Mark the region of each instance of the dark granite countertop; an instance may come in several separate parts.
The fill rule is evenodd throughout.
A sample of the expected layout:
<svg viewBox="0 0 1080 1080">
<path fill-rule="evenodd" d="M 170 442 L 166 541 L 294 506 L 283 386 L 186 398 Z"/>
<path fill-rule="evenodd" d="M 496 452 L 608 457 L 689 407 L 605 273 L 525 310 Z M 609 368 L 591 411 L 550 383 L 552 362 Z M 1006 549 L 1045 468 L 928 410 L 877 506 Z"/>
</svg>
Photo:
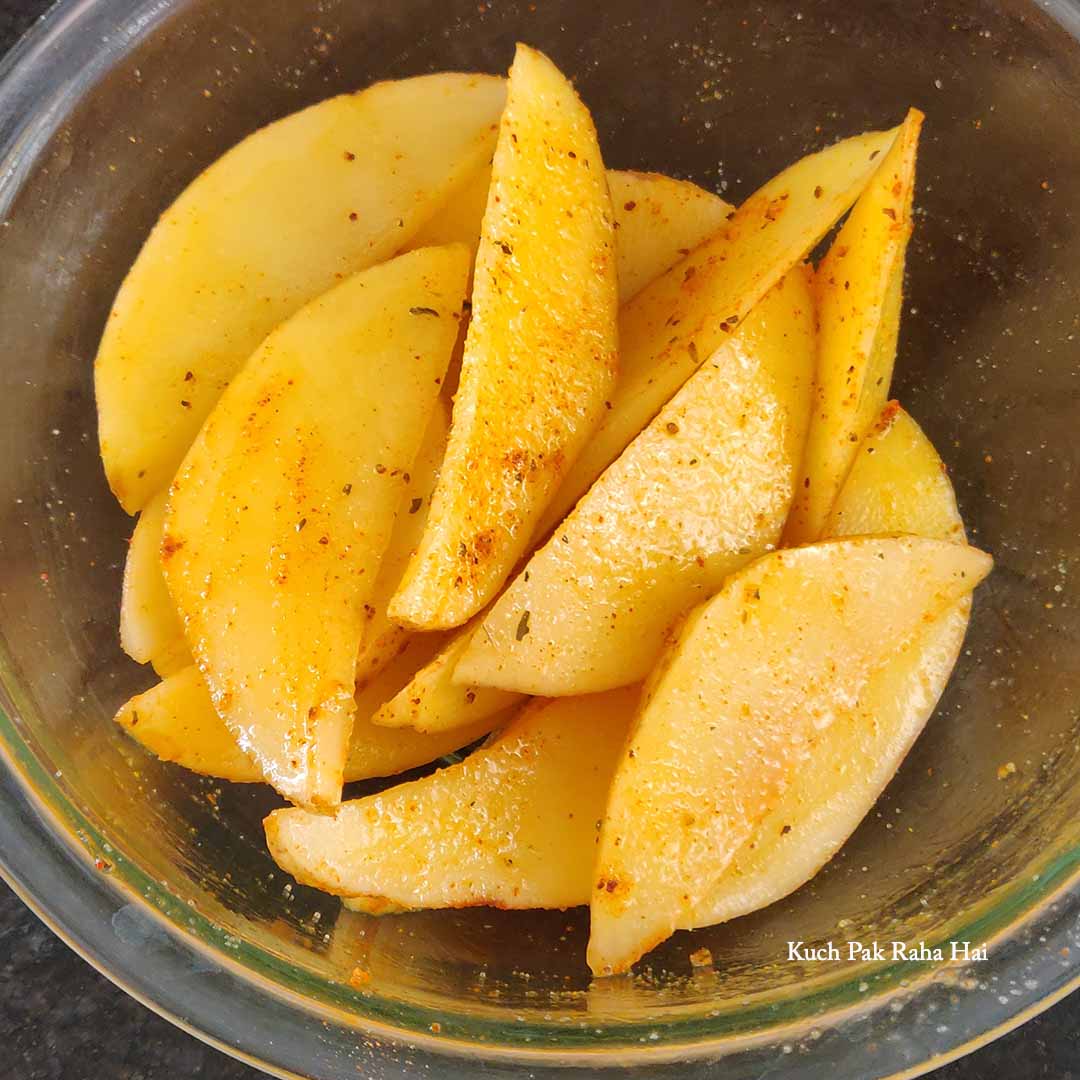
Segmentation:
<svg viewBox="0 0 1080 1080">
<path fill-rule="evenodd" d="M 4 885 L 0 883 L 0 1080 L 160 1080 L 179 1077 L 188 1080 L 252 1080 L 261 1074 L 190 1037 L 120 991 L 59 941 Z M 982 1050 L 933 1074 L 937 1080 L 981 1080 L 994 1076 L 1015 1080 L 1080 1080 L 1080 997 L 1079 993 Z M 48 5 L 44 0 L 0 0 L 0 56 Z"/>
</svg>

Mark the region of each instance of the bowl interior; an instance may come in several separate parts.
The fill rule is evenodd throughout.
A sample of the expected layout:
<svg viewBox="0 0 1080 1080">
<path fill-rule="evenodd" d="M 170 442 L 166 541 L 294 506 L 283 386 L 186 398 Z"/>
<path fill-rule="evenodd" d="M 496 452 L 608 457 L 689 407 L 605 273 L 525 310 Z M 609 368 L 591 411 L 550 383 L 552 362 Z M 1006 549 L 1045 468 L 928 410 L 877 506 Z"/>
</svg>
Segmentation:
<svg viewBox="0 0 1080 1080">
<path fill-rule="evenodd" d="M 818 0 L 748 4 L 619 3 L 291 3 L 195 0 L 162 7 L 117 5 L 114 35 L 83 70 L 60 69 L 26 118 L 0 174 L 0 448 L 0 660 L 9 716 L 0 720 L 0 743 L 41 767 L 34 784 L 45 801 L 75 809 L 86 849 L 181 928 L 259 976 L 358 1017 L 374 1016 L 419 1032 L 437 1018 L 463 1037 L 505 1045 L 618 1046 L 759 1031 L 785 1018 L 826 1013 L 919 972 L 893 966 L 786 962 L 788 940 L 941 941 L 976 924 L 984 935 L 1006 927 L 1065 880 L 1080 844 L 1080 515 L 1076 486 L 1080 421 L 1080 140 L 1080 47 L 1035 3 L 966 1 L 948 7 Z M 709 930 L 677 935 L 640 965 L 637 978 L 590 984 L 584 964 L 586 913 L 439 912 L 376 919 L 342 911 L 335 900 L 291 883 L 266 855 L 259 820 L 278 801 L 267 790 L 208 782 L 148 757 L 109 721 L 121 701 L 154 680 L 119 651 L 116 608 L 130 522 L 110 498 L 97 455 L 91 360 L 114 292 L 157 215 L 201 168 L 251 129 L 327 95 L 384 79 L 441 69 L 506 70 L 517 37 L 546 50 L 575 80 L 596 119 L 608 165 L 686 176 L 737 201 L 796 157 L 850 133 L 896 123 L 910 104 L 927 113 L 895 393 L 931 436 L 951 470 L 969 532 L 998 562 L 979 599 L 961 663 L 935 717 L 884 797 L 843 851 L 808 887 L 760 914 Z M 688 955 L 706 945 L 713 967 L 695 971 Z M 355 968 L 371 977 L 361 988 L 349 984 Z"/>
</svg>

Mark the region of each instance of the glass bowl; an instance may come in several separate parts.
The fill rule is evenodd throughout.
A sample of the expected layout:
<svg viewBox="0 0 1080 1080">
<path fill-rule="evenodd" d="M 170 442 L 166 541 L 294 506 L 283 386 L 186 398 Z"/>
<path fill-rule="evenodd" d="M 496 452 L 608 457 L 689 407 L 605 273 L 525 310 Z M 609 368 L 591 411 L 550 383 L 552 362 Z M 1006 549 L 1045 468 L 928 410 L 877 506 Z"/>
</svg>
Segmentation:
<svg viewBox="0 0 1080 1080">
<path fill-rule="evenodd" d="M 394 1077 L 432 1068 L 444 1076 L 540 1075 L 569 1065 L 587 1073 L 630 1067 L 653 1076 L 910 1076 L 997 1035 L 1076 986 L 1080 975 L 1080 350 L 1080 46 L 1080 6 L 1056 2 L 769 0 L 754 3 L 386 0 L 72 0 L 53 9 L 6 61 L 0 74 L 0 577 L 0 861 L 14 888 L 76 949 L 135 996 L 208 1041 L 281 1075 Z M 630 977 L 590 983 L 583 961 L 586 913 L 445 912 L 373 918 L 341 911 L 337 901 L 293 884 L 268 859 L 259 820 L 276 801 L 266 790 L 212 783 L 151 759 L 110 722 L 117 705 L 153 680 L 119 651 L 116 608 L 129 523 L 108 494 L 97 455 L 90 368 L 114 290 L 157 215 L 202 167 L 252 128 L 325 96 L 381 79 L 440 69 L 506 70 L 517 37 L 546 50 L 574 77 L 596 118 L 609 164 L 686 175 L 737 200 L 797 156 L 846 134 L 897 122 L 911 103 L 928 114 L 896 391 L 945 455 L 974 541 L 996 555 L 958 670 L 936 716 L 877 807 L 838 857 L 808 887 L 760 914 L 668 941 Z M 788 962 L 787 941 L 985 942 L 986 961 Z M 688 955 L 706 945 L 713 965 L 694 968 Z"/>
</svg>

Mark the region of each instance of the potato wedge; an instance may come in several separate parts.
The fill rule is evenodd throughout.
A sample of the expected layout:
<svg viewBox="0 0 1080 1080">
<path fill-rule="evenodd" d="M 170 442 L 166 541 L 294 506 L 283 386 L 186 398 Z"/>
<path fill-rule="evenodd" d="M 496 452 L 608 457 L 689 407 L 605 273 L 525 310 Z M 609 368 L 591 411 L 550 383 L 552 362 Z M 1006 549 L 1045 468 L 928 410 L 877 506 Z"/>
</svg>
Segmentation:
<svg viewBox="0 0 1080 1080">
<path fill-rule="evenodd" d="M 824 533 L 830 537 L 900 532 L 961 542 L 965 540 L 964 529 L 947 469 L 934 447 L 918 425 L 896 401 L 887 404 L 860 445 L 846 479 L 833 505 Z"/>
<path fill-rule="evenodd" d="M 267 334 L 298 309 L 348 275 L 392 256 L 492 152 L 505 95 L 504 80 L 484 75 L 442 74 L 377 84 L 361 92 L 329 99 L 255 132 L 204 171 L 162 215 L 119 291 L 94 364 L 101 450 L 110 487 L 130 514 L 167 486 L 221 392 Z"/>
<path fill-rule="evenodd" d="M 370 910 L 373 900 L 409 909 L 489 905 L 504 908 L 567 908 L 588 900 L 597 839 L 596 824 L 602 814 L 608 787 L 637 700 L 637 687 L 601 695 L 527 704 L 509 725 L 464 761 L 423 778 L 340 806 L 328 815 L 287 808 L 269 815 L 265 823 L 268 845 L 277 863 L 299 881 L 338 895 L 363 897 L 362 910 Z"/>
<path fill-rule="evenodd" d="M 731 211 L 726 203 L 695 185 L 657 174 L 608 171 L 617 227 L 616 247 L 622 297 L 629 282 L 647 284 L 720 227 Z M 436 731 L 474 722 L 523 700 L 522 696 L 453 681 L 454 668 L 467 647 L 472 626 L 461 627 L 443 652 L 375 716 L 376 722 L 390 726 L 412 726 L 421 731 Z M 426 238 L 477 242 L 491 169 L 484 168 L 470 188 L 454 198 L 421 235 Z"/>
<path fill-rule="evenodd" d="M 628 171 L 609 171 L 608 178 L 616 226 L 616 246 L 620 304 L 627 303 L 645 287 L 683 259 L 693 249 L 719 231 L 734 211 L 733 207 L 718 196 L 692 183 L 656 173 Z"/>
<path fill-rule="evenodd" d="M 436 403 L 421 446 L 405 484 L 405 489 L 388 546 L 383 557 L 373 591 L 364 609 L 365 620 L 355 675 L 356 682 L 361 683 L 373 677 L 404 647 L 411 633 L 388 618 L 388 605 L 422 533 L 430 505 L 430 500 L 445 451 L 449 426 L 448 408 L 441 398 Z"/>
<path fill-rule="evenodd" d="M 353 714 L 354 677 L 364 618 L 405 485 L 432 414 L 457 332 L 468 262 L 464 247 L 424 248 L 357 274 L 304 308 L 268 337 L 233 381 L 208 419 L 171 488 L 161 548 L 169 590 L 184 620 L 185 636 L 210 688 L 215 707 L 279 793 L 302 805 L 327 806 L 338 803 Z"/>
<path fill-rule="evenodd" d="M 140 663 L 152 663 L 159 675 L 166 676 L 191 664 L 192 660 L 175 605 L 167 589 L 159 555 L 167 493 L 163 491 L 148 502 L 140 514 L 131 539 L 125 564 L 120 617 L 120 645 L 130 657 Z"/>
<path fill-rule="evenodd" d="M 990 569 L 990 557 L 973 548 L 932 539 L 866 537 L 771 553 L 732 577 L 713 599 L 695 611 L 654 674 L 614 778 L 602 829 L 591 903 L 590 967 L 597 975 L 621 972 L 679 927 L 694 923 L 694 911 L 716 888 L 732 858 L 780 798 L 794 770 L 803 764 L 815 737 L 855 709 L 871 675 L 899 651 L 910 648 L 925 624 L 971 591 Z"/>
<path fill-rule="evenodd" d="M 151 662 L 160 676 L 170 675 L 193 663 L 176 608 L 166 586 L 160 556 L 167 491 L 155 496 L 142 511 L 128 549 L 121 612 L 121 643 L 128 655 L 142 663 Z M 386 606 L 419 538 L 445 447 L 449 424 L 448 408 L 440 399 L 436 404 L 420 450 L 409 476 L 395 523 L 370 599 L 364 609 L 365 623 L 354 676 L 358 682 L 369 680 L 400 652 L 411 634 L 388 618 Z"/>
<path fill-rule="evenodd" d="M 813 416 L 798 494 L 784 537 L 788 545 L 810 542 L 821 537 L 831 508 L 860 443 L 887 401 L 897 345 L 906 247 L 911 233 L 916 156 L 923 114 L 912 109 L 901 128 L 899 134 L 818 268 L 816 286 L 819 321 L 819 349 Z"/>
<path fill-rule="evenodd" d="M 521 703 L 525 695 L 489 687 L 456 682 L 454 671 L 465 652 L 476 628 L 474 621 L 457 632 L 450 634 L 439 652 L 391 699 L 374 713 L 373 723 L 388 727 L 411 727 L 420 732 L 433 733 L 475 724 Z"/>
<path fill-rule="evenodd" d="M 413 635 L 400 653 L 376 675 L 356 691 L 356 716 L 345 771 L 347 781 L 392 776 L 435 760 L 471 744 L 510 720 L 509 711 L 490 713 L 456 729 L 428 734 L 415 731 L 395 731 L 372 723 L 372 717 L 379 708 L 401 690 L 417 670 L 421 669 L 441 645 L 441 635 Z"/>
<path fill-rule="evenodd" d="M 789 785 L 748 842 L 738 850 L 713 892 L 695 910 L 689 925 L 707 926 L 758 910 L 786 896 L 810 879 L 843 845 L 875 803 L 932 714 L 950 676 L 966 632 L 971 602 L 964 596 L 925 627 L 906 650 L 899 652 L 870 677 L 855 709 L 842 716 L 818 735 L 805 761 L 791 775 Z M 908 533 L 963 542 L 964 534 L 953 491 L 936 450 L 911 418 L 893 402 L 860 448 L 833 510 L 825 535 Z"/>
<path fill-rule="evenodd" d="M 449 197 L 444 204 L 418 231 L 402 251 L 413 250 L 418 247 L 458 243 L 466 244 L 474 260 L 479 246 L 482 222 L 488 199 L 492 170 L 490 160 L 475 170 L 468 180 Z"/>
<path fill-rule="evenodd" d="M 448 448 L 423 537 L 390 607 L 391 618 L 415 629 L 443 629 L 463 624 L 492 598 L 522 554 L 548 498 L 598 422 L 614 382 L 617 291 L 610 198 L 592 120 L 569 83 L 545 56 L 520 45 L 511 70 L 477 261 L 469 327 Z"/>
<path fill-rule="evenodd" d="M 740 206 L 725 227 L 637 295 L 619 315 L 620 373 L 609 411 L 553 497 L 536 531 L 541 537 L 553 529 L 603 471 L 659 411 L 700 364 L 709 357 L 766 292 L 812 249 L 859 195 L 876 168 L 876 160 L 895 142 L 896 130 L 856 136 L 802 159 L 767 183 Z"/>
<path fill-rule="evenodd" d="M 116 714 L 115 721 L 148 750 L 163 761 L 177 763 L 194 772 L 235 782 L 262 782 L 264 778 L 261 770 L 248 755 L 241 751 L 235 737 L 214 709 L 206 683 L 196 666 L 192 664 L 167 677 L 146 691 L 129 699 Z"/>
<path fill-rule="evenodd" d="M 129 700 L 116 715 L 116 722 L 155 756 L 198 773 L 235 782 L 264 782 L 262 770 L 238 745 L 235 737 L 215 710 L 204 679 L 193 664 Z M 490 731 L 498 723 L 494 719 L 433 736 L 410 731 L 394 732 L 370 723 L 371 712 L 396 692 L 428 654 L 425 639 L 417 638 L 357 695 L 357 714 L 352 730 L 344 774 L 346 782 L 391 776 L 428 763 L 472 743 Z"/>
<path fill-rule="evenodd" d="M 732 572 L 777 544 L 790 508 L 807 429 L 815 352 L 814 315 L 808 268 L 799 265 L 780 281 L 595 483 L 487 613 L 454 672 L 456 680 L 549 697 L 591 693 L 641 681 L 654 666 L 674 622 L 712 594 Z"/>
<path fill-rule="evenodd" d="M 625 303 L 724 225 L 733 208 L 721 198 L 692 183 L 656 173 L 608 170 L 607 174 L 615 225 L 615 242 L 619 303 Z M 408 247 L 455 242 L 467 243 L 476 252 L 492 171 L 486 165 L 422 228 Z"/>
</svg>

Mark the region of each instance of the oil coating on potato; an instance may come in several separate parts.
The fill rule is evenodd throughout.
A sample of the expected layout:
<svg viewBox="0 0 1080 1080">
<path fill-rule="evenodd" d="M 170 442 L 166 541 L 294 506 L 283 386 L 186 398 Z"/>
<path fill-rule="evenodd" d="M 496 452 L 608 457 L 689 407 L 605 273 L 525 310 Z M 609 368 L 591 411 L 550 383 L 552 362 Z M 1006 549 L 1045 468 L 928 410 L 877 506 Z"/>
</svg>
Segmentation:
<svg viewBox="0 0 1080 1080">
<path fill-rule="evenodd" d="M 371 910 L 373 897 L 400 908 L 463 907 L 483 904 L 506 908 L 564 908 L 587 903 L 597 839 L 596 823 L 602 813 L 609 783 L 638 694 L 636 687 L 605 694 L 527 704 L 500 733 L 464 761 L 421 779 L 369 797 L 341 804 L 331 815 L 289 809 L 272 813 L 265 821 L 269 849 L 281 866 L 301 881 L 341 896 L 365 896 L 364 910 Z"/>
<path fill-rule="evenodd" d="M 870 678 L 856 708 L 819 733 L 801 766 L 792 772 L 788 786 L 749 841 L 739 849 L 713 892 L 695 910 L 687 926 L 705 926 L 731 919 L 776 902 L 809 880 L 842 846 L 879 797 L 931 715 L 952 672 L 966 632 L 971 605 L 970 597 L 963 597 L 928 624 L 907 649 L 900 649 Z M 904 533 L 964 542 L 964 531 L 951 485 L 940 458 L 918 425 L 893 402 L 861 445 L 826 527 L 826 538 L 862 534 Z"/>
<path fill-rule="evenodd" d="M 266 335 L 290 315 L 348 275 L 385 260 L 398 250 L 491 155 L 505 95 L 505 80 L 483 75 L 446 73 L 376 84 L 360 92 L 331 98 L 257 130 L 201 173 L 162 215 L 123 283 L 111 310 L 94 367 L 101 453 L 110 487 L 130 514 L 167 487 L 217 398 Z"/>
<path fill-rule="evenodd" d="M 183 635 L 183 628 L 165 581 L 160 560 L 160 546 L 168 492 L 163 491 L 153 498 L 141 512 L 129 545 L 125 565 L 120 618 L 120 642 L 126 653 L 140 663 L 152 663 L 158 674 L 164 676 L 182 669 L 193 662 Z"/>
<path fill-rule="evenodd" d="M 301 804 L 327 806 L 339 801 L 354 706 L 354 675 L 369 602 L 411 470 L 430 420 L 457 333 L 468 263 L 464 247 L 425 248 L 357 274 L 300 311 L 262 344 L 213 410 L 171 488 L 161 547 L 169 590 L 183 618 L 187 641 L 209 685 L 215 706 L 239 742 L 281 794 Z"/>
<path fill-rule="evenodd" d="M 566 79 L 545 56 L 520 45 L 510 75 L 475 270 L 472 310 L 448 447 L 424 535 L 390 607 L 391 617 L 415 629 L 445 629 L 463 624 L 493 597 L 524 552 L 540 512 L 602 416 L 615 379 L 617 290 L 611 201 L 592 118 Z"/>
<path fill-rule="evenodd" d="M 619 302 L 623 304 L 721 228 L 734 209 L 722 199 L 695 184 L 656 173 L 607 170 L 614 222 Z M 466 243 L 476 253 L 491 180 L 491 167 L 485 165 L 416 235 L 408 248 L 453 242 Z"/>
<path fill-rule="evenodd" d="M 592 483 L 730 333 L 769 289 L 809 252 L 860 194 L 878 159 L 895 141 L 896 130 L 855 136 L 800 160 L 749 197 L 715 236 L 697 248 L 641 292 L 619 313 L 620 371 L 617 387 L 600 426 L 553 498 L 537 529 L 543 536 L 562 519 Z"/>
<path fill-rule="evenodd" d="M 912 109 L 898 135 L 817 269 L 816 286 L 819 326 L 819 348 L 812 417 L 798 496 L 785 533 L 786 544 L 808 543 L 822 535 L 833 502 L 862 440 L 887 400 L 897 346 L 906 249 L 912 229 L 912 206 L 917 148 L 923 115 Z"/>
<path fill-rule="evenodd" d="M 816 733 L 849 716 L 873 673 L 897 651 L 910 648 L 925 625 L 970 592 L 990 569 L 991 558 L 974 548 L 933 539 L 862 537 L 771 553 L 732 577 L 713 599 L 695 611 L 652 676 L 615 774 L 602 829 L 591 904 L 590 968 L 599 975 L 621 972 L 679 927 L 693 924 L 698 905 L 712 893 L 735 854 L 779 799 L 791 774 L 805 760 Z"/>
<path fill-rule="evenodd" d="M 814 315 L 807 268 L 799 265 L 769 293 L 597 481 L 486 614 L 454 674 L 460 681 L 549 696 L 596 692 L 642 680 L 655 664 L 674 622 L 715 591 L 729 574 L 776 545 L 792 500 L 808 422 L 814 358 Z"/>
<path fill-rule="evenodd" d="M 263 772 L 257 763 L 240 749 L 236 739 L 214 707 L 206 682 L 193 664 L 127 701 L 114 720 L 156 757 L 201 774 L 240 783 L 264 782 Z M 356 716 L 352 728 L 344 774 L 346 782 L 394 775 L 429 763 L 486 735 L 499 721 L 490 719 L 433 736 L 411 731 L 393 732 L 370 723 L 371 713 L 398 690 L 420 663 L 430 655 L 423 640 L 415 639 L 356 695 Z"/>
</svg>

